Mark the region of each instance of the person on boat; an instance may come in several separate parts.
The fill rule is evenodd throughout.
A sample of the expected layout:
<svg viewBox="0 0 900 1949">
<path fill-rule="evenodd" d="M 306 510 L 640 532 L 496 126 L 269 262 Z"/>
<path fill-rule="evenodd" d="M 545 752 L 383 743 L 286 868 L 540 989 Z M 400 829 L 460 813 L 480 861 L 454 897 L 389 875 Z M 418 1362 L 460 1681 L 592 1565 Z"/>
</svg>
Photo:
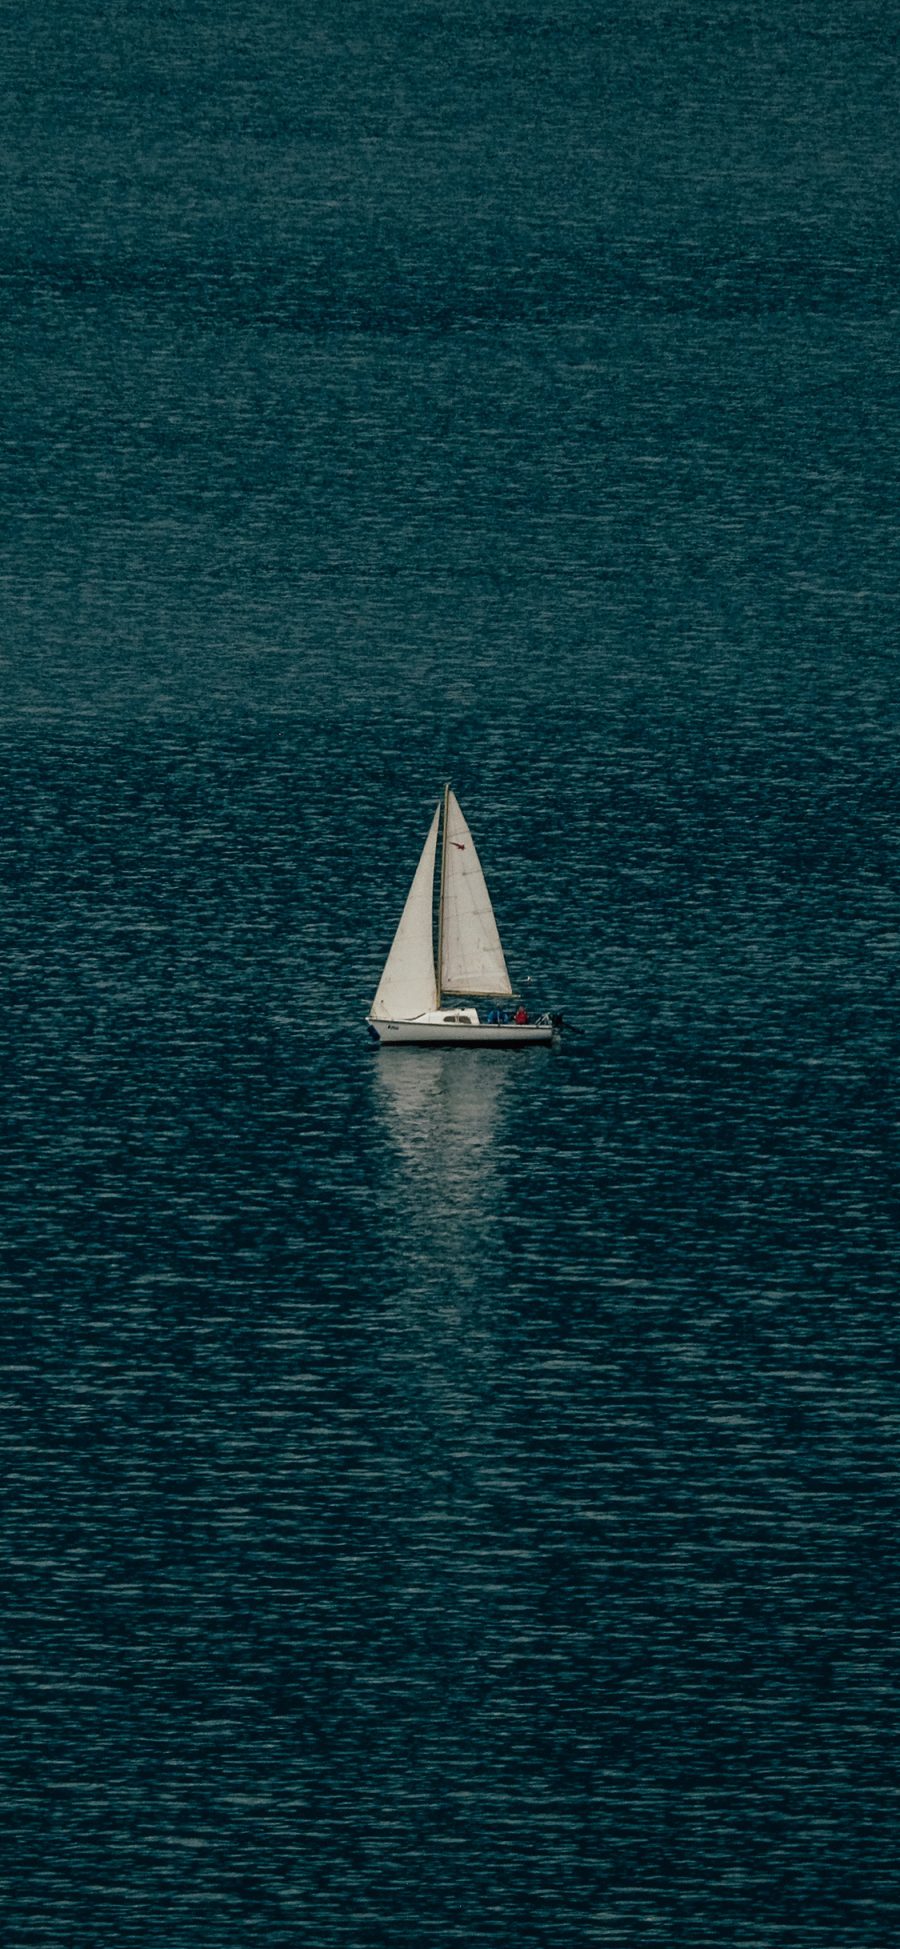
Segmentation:
<svg viewBox="0 0 900 1949">
<path fill-rule="evenodd" d="M 492 1025 L 500 1022 L 500 1014 L 498 1009 L 495 1007 L 490 1009 L 487 1015 L 487 1023 Z"/>
<path fill-rule="evenodd" d="M 513 1018 L 515 1024 L 520 1026 L 528 1023 L 528 1014 L 524 1004 L 520 1003 Z"/>
</svg>

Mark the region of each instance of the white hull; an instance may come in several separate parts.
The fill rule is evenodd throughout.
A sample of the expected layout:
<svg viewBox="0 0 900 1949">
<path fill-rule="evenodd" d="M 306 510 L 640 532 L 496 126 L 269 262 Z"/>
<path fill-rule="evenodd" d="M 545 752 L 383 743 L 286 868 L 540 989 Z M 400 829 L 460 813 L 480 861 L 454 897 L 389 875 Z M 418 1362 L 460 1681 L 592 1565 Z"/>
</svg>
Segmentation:
<svg viewBox="0 0 900 1949">
<path fill-rule="evenodd" d="M 383 1046 L 470 1046 L 518 1047 L 550 1045 L 554 1037 L 554 1027 L 548 1023 L 508 1024 L 432 1022 L 415 1021 L 397 1022 L 370 1019 L 366 1019 L 371 1032 Z"/>
</svg>

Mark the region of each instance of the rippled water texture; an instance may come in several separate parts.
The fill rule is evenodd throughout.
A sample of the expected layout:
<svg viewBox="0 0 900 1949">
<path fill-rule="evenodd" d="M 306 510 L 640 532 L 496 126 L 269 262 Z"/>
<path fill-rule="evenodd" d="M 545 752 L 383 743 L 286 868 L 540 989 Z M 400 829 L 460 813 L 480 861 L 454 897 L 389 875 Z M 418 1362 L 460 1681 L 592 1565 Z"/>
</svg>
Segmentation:
<svg viewBox="0 0 900 1949">
<path fill-rule="evenodd" d="M 14 1949 L 294 1948 L 880 1949 L 896 1935 L 897 969 L 898 952 L 896 128 L 882 10 L 740 9 L 386 7 L 141 10 L 26 9 L 2 30 L 4 440 L 0 476 L 0 941 L 3 961 L 0 1317 L 4 1531 L 4 1942 Z M 363 1022 L 442 781 L 451 775 L 473 826 L 514 977 L 573 1024 L 556 1051 L 372 1051 Z"/>
</svg>

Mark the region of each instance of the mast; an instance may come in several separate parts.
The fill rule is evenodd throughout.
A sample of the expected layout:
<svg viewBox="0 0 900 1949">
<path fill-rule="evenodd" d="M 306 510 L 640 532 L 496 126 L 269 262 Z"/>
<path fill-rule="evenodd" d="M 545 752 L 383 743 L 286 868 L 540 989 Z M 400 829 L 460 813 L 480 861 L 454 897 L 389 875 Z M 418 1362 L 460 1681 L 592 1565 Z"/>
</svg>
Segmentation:
<svg viewBox="0 0 900 1949">
<path fill-rule="evenodd" d="M 443 814 L 441 840 L 441 860 L 438 920 L 436 971 L 436 1007 L 440 1009 L 442 1001 L 443 977 L 442 959 L 443 955 L 444 905 L 445 889 L 445 870 L 447 846 L 448 804 L 450 787 L 449 781 L 444 785 L 443 802 Z"/>
</svg>

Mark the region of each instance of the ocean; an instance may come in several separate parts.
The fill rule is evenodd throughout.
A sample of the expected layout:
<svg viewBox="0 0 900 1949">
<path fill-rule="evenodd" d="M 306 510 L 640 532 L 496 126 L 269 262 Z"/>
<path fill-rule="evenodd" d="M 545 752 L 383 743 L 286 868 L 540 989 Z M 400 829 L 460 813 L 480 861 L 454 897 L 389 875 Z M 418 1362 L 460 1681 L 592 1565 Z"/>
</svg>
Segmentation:
<svg viewBox="0 0 900 1949">
<path fill-rule="evenodd" d="M 4 1942 L 12 1949 L 294 1949 L 882 1949 L 897 1933 L 897 1524 L 898 402 L 896 55 L 879 6 L 735 5 L 424 3 L 91 8 L 28 4 L 0 28 L 4 103 L 0 643 L 3 1135 L 0 1151 L 4 1623 Z M 474 830 L 514 980 L 569 1023 L 558 1048 L 530 1052 L 372 1049 L 364 1020 L 443 780 L 451 778 Z"/>
</svg>

